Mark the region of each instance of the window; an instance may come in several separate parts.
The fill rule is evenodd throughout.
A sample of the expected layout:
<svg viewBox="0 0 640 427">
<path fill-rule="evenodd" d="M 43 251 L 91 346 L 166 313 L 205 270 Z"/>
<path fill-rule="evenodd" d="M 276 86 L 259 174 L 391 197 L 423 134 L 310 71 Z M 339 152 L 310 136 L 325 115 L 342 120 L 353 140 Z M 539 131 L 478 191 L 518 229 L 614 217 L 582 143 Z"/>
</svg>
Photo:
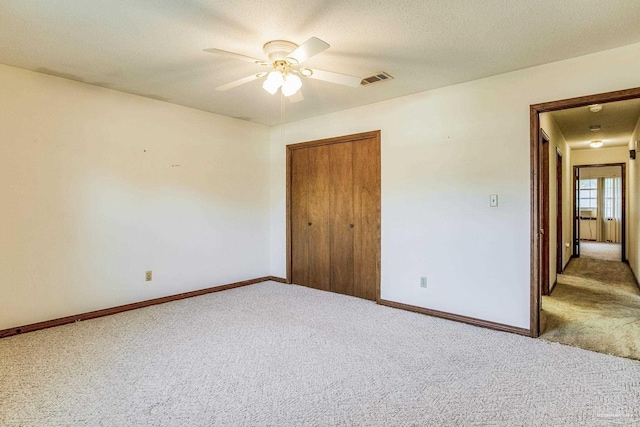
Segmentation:
<svg viewBox="0 0 640 427">
<path fill-rule="evenodd" d="M 604 215 L 605 219 L 620 219 L 620 211 L 621 205 L 620 199 L 621 191 L 621 178 L 617 177 L 613 178 L 604 178 Z"/>
<path fill-rule="evenodd" d="M 579 209 L 593 208 L 593 209 L 597 208 L 597 179 L 581 179 L 579 182 Z"/>
</svg>

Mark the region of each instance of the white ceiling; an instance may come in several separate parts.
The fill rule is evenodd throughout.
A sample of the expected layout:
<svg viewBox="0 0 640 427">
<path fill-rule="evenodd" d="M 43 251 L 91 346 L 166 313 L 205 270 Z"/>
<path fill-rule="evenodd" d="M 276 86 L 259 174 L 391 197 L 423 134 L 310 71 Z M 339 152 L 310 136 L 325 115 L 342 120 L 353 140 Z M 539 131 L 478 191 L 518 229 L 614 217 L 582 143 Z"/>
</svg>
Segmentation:
<svg viewBox="0 0 640 427">
<path fill-rule="evenodd" d="M 308 61 L 306 66 L 364 77 L 380 71 L 388 71 L 396 80 L 364 87 L 348 88 L 306 78 L 303 83 L 304 102 L 286 105 L 286 121 L 292 121 L 505 72 L 640 42 L 640 1 L 620 0 L 539 0 L 535 1 L 493 0 L 385 0 L 318 0 L 298 1 L 276 0 L 5 0 L 0 3 L 0 63 L 55 75 L 268 125 L 280 124 L 279 97 L 270 95 L 261 89 L 259 80 L 224 93 L 214 91 L 215 87 L 262 70 L 259 66 L 206 53 L 201 50 L 213 47 L 262 58 L 262 44 L 273 39 L 287 39 L 299 44 L 314 35 L 329 43 L 331 48 Z"/>
<path fill-rule="evenodd" d="M 589 148 L 590 141 L 599 139 L 603 141 L 603 148 L 618 146 L 627 146 L 640 116 L 640 99 L 629 100 L 602 104 L 602 110 L 596 113 L 591 112 L 589 107 L 581 107 L 557 111 L 545 114 L 551 114 L 572 150 Z M 601 130 L 592 132 L 589 128 L 595 125 L 601 125 Z"/>
</svg>

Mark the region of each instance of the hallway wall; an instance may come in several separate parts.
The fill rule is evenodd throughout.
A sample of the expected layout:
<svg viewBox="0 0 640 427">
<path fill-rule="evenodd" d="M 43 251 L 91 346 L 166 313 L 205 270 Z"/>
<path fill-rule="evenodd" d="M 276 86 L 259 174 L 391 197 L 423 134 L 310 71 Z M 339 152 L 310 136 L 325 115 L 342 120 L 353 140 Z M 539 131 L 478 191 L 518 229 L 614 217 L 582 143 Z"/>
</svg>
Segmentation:
<svg viewBox="0 0 640 427">
<path fill-rule="evenodd" d="M 562 209 L 563 217 L 562 223 L 563 239 L 563 252 L 562 256 L 563 264 L 563 269 L 569 261 L 572 253 L 571 240 L 572 242 L 572 208 L 571 204 L 572 186 L 571 151 L 564 136 L 550 113 L 544 113 L 540 115 L 540 126 L 545 132 L 549 138 L 548 154 L 550 159 L 549 165 L 550 201 L 549 207 L 550 219 L 549 229 L 550 243 L 550 265 L 549 272 L 550 278 L 549 283 L 552 288 L 556 280 L 557 227 L 556 220 L 557 205 L 556 172 L 556 148 L 562 153 L 563 170 L 563 186 L 562 197 L 563 205 Z M 569 242 L 569 247 L 565 244 Z"/>
<path fill-rule="evenodd" d="M 640 195 L 638 194 L 640 190 L 640 172 L 638 162 L 640 162 L 640 158 L 629 161 L 628 175 L 629 179 L 628 192 L 629 196 L 627 205 L 629 214 L 628 229 L 629 236 L 627 257 L 631 268 L 637 279 L 640 272 L 640 238 L 638 235 L 640 228 L 638 224 L 640 217 L 639 213 L 640 209 Z M 640 138 L 640 117 L 629 142 L 629 149 L 637 149 Z"/>
</svg>

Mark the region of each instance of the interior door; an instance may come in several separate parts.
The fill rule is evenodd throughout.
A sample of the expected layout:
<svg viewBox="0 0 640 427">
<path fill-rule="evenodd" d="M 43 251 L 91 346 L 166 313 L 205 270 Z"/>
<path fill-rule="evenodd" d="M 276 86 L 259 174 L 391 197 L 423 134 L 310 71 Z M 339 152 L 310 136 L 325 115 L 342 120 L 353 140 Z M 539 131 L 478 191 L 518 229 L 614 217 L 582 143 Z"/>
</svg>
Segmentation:
<svg viewBox="0 0 640 427">
<path fill-rule="evenodd" d="M 379 244 L 380 216 L 380 147 L 375 138 L 371 138 L 353 142 L 353 194 L 355 226 L 353 230 L 354 236 L 354 296 L 372 300 L 376 300 L 378 278 L 376 274 L 379 270 L 378 265 L 377 249 Z"/>
<path fill-rule="evenodd" d="M 307 284 L 309 281 L 309 246 L 308 242 L 309 226 L 309 175 L 307 172 L 309 168 L 309 149 L 293 150 L 291 161 L 291 244 L 292 248 L 291 277 L 292 282 L 296 284 Z"/>
<path fill-rule="evenodd" d="M 330 209 L 329 201 L 330 193 L 330 150 L 328 145 L 312 147 L 299 151 L 308 151 L 309 160 L 308 167 L 308 178 L 307 183 L 309 187 L 307 192 L 308 198 L 308 282 L 302 282 L 311 287 L 323 290 L 330 290 Z"/>
<path fill-rule="evenodd" d="M 354 296 L 354 232 L 353 185 L 353 143 L 330 144 L 330 208 L 331 212 L 330 221 L 331 287 L 331 291 Z"/>
<path fill-rule="evenodd" d="M 297 284 L 373 300 L 379 298 L 380 280 L 380 214 L 381 208 L 380 171 L 380 131 L 365 133 L 297 144 L 287 146 L 287 168 L 288 173 L 287 200 L 288 211 L 287 224 L 287 269 L 290 282 Z"/>
</svg>

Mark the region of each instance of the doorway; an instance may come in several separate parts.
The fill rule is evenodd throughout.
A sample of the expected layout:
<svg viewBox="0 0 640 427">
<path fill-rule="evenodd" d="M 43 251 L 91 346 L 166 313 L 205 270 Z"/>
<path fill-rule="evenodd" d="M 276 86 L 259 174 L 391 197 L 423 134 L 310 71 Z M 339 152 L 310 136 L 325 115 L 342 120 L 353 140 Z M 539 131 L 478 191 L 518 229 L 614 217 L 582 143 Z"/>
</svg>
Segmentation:
<svg viewBox="0 0 640 427">
<path fill-rule="evenodd" d="M 540 334 L 540 322 L 543 279 L 545 268 L 544 264 L 548 264 L 548 260 L 543 255 L 545 219 L 543 215 L 543 210 L 545 205 L 544 198 L 543 160 L 541 156 L 542 133 L 540 127 L 540 114 L 543 113 L 581 107 L 587 107 L 594 104 L 603 104 L 640 98 L 640 88 L 630 89 L 544 103 L 531 105 L 530 110 L 530 130 L 531 190 L 531 242 L 530 321 L 530 335 L 537 338 Z M 574 255 L 579 255 L 579 250 Z"/>
<path fill-rule="evenodd" d="M 542 290 L 540 338 L 547 340 L 623 357 L 640 359 L 640 326 L 636 323 L 640 312 L 640 290 L 636 285 L 630 265 L 624 262 L 626 257 L 622 252 L 625 219 L 624 196 L 628 169 L 635 178 L 636 164 L 630 160 L 629 148 L 640 135 L 640 99 L 627 100 L 566 109 L 540 114 L 540 127 L 550 136 L 550 143 L 543 139 L 541 156 L 547 155 L 550 163 L 557 162 L 547 176 L 545 161 L 541 157 L 543 188 L 546 180 L 554 183 L 547 201 L 544 189 L 541 204 L 544 217 L 547 204 L 553 218 L 562 207 L 558 197 L 563 189 L 566 215 L 562 223 L 543 224 L 544 231 L 550 226 L 551 251 L 549 255 L 552 286 L 548 295 Z M 558 255 L 560 234 L 554 233 L 559 225 L 564 225 L 565 244 L 574 241 L 575 249 L 563 272 L 559 274 L 555 265 L 561 260 Z M 564 181 L 564 188 L 559 187 L 558 151 L 562 152 L 565 161 L 564 176 L 573 178 Z M 636 248 L 637 234 L 630 236 L 631 248 Z M 637 258 L 632 256 L 632 267 L 638 268 Z M 634 201 L 638 192 L 634 190 L 631 196 Z M 629 214 L 636 215 L 635 205 Z"/>
<path fill-rule="evenodd" d="M 380 213 L 381 209 L 380 130 L 365 133 L 288 145 L 287 152 L 287 282 L 327 291 L 345 294 L 376 301 L 380 300 Z"/>
<path fill-rule="evenodd" d="M 574 256 L 595 259 L 626 262 L 626 163 L 612 163 L 609 164 L 574 166 L 574 173 L 575 181 L 574 186 L 577 190 L 573 199 L 573 210 L 575 217 L 575 224 L 573 238 L 576 248 Z"/>
</svg>

